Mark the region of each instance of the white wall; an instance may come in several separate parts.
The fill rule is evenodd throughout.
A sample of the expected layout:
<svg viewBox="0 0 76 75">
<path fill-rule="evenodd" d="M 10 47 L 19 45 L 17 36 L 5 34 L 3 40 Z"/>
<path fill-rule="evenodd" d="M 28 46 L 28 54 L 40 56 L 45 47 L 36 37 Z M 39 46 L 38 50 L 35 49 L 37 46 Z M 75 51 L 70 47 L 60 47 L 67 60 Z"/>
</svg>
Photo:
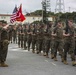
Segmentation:
<svg viewBox="0 0 76 75">
<path fill-rule="evenodd" d="M 22 22 L 25 23 L 32 23 L 34 21 L 40 21 L 42 18 L 42 16 L 25 16 L 26 18 L 26 20 Z M 3 14 L 5 15 L 1 14 L 3 15 L 0 14 L 0 20 L 4 20 L 7 21 L 8 24 L 10 21 L 10 16 L 12 15 L 7 15 Z M 53 21 L 52 17 L 49 17 L 48 19 L 49 21 Z M 16 21 L 16 23 L 17 23 L 17 22 Z"/>
</svg>

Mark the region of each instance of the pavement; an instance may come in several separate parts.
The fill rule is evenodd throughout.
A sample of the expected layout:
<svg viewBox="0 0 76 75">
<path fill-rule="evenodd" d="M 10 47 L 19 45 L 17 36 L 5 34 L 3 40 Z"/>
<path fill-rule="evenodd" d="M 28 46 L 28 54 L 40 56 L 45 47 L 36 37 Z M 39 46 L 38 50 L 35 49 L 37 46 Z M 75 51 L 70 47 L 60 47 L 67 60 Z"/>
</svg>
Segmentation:
<svg viewBox="0 0 76 75">
<path fill-rule="evenodd" d="M 41 55 L 37 54 L 33 54 L 32 51 L 24 50 L 20 48 L 18 48 L 17 44 L 10 44 L 8 49 L 8 53 L 6 63 L 10 66 L 8 67 L 0 67 L 0 75 L 76 75 L 76 66 L 72 66 L 70 56 L 68 56 L 68 63 L 70 64 L 66 65 L 65 65 L 61 62 L 59 54 L 58 57 L 57 55 L 58 61 L 55 61 L 50 58 L 47 58 Z"/>
</svg>

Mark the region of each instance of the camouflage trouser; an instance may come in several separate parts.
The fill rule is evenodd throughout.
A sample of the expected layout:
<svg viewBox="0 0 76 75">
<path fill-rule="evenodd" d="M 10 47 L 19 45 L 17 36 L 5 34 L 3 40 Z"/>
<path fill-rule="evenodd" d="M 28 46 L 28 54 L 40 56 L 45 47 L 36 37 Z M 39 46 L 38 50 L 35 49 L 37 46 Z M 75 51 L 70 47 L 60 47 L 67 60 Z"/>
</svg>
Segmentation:
<svg viewBox="0 0 76 75">
<path fill-rule="evenodd" d="M 24 39 L 24 49 L 28 48 L 26 46 L 27 39 L 27 36 L 25 34 Z"/>
<path fill-rule="evenodd" d="M 13 42 L 15 43 L 16 42 L 17 44 L 17 37 L 15 33 L 13 37 Z"/>
<path fill-rule="evenodd" d="M 21 48 L 23 48 L 23 35 L 21 35 Z"/>
<path fill-rule="evenodd" d="M 76 56 L 76 39 L 75 42 L 75 48 L 74 53 Z"/>
<path fill-rule="evenodd" d="M 44 38 L 43 40 L 42 49 L 44 54 L 46 51 L 45 47 L 46 43 L 46 40 Z"/>
<path fill-rule="evenodd" d="M 36 39 L 36 50 L 38 53 L 38 39 Z"/>
<path fill-rule="evenodd" d="M 54 57 L 58 56 L 57 55 L 57 50 L 59 50 L 61 55 L 61 59 L 63 56 L 63 44 L 64 46 L 63 40 L 56 40 L 54 46 Z"/>
<path fill-rule="evenodd" d="M 12 44 L 12 32 L 10 36 L 9 34 L 9 40 Z"/>
<path fill-rule="evenodd" d="M 38 39 L 38 48 L 39 54 L 41 52 L 43 43 L 43 39 Z"/>
<path fill-rule="evenodd" d="M 46 54 L 48 55 L 50 48 L 50 41 L 51 40 L 45 39 L 44 46 L 43 45 L 44 49 L 43 52 L 45 49 Z"/>
<path fill-rule="evenodd" d="M 66 40 L 64 46 L 64 60 L 67 60 L 67 53 L 68 51 L 71 56 L 71 58 L 74 62 L 75 59 L 75 55 L 74 53 L 75 47 L 75 40 L 74 39 L 72 40 Z"/>
<path fill-rule="evenodd" d="M 28 38 L 27 39 L 28 50 L 30 50 L 30 46 L 32 41 L 32 38 L 30 37 Z"/>
<path fill-rule="evenodd" d="M 20 48 L 20 43 L 21 39 L 20 35 L 18 35 L 18 45 Z"/>
<path fill-rule="evenodd" d="M 1 42 L 0 45 L 0 62 L 5 62 L 6 60 L 8 49 L 8 42 L 6 43 Z"/>
<path fill-rule="evenodd" d="M 33 38 L 32 41 L 32 49 L 35 50 L 36 40 L 36 38 Z"/>
<path fill-rule="evenodd" d="M 55 39 L 51 40 L 50 44 L 51 50 L 51 54 L 54 54 L 54 47 L 55 41 L 53 40 Z"/>
</svg>

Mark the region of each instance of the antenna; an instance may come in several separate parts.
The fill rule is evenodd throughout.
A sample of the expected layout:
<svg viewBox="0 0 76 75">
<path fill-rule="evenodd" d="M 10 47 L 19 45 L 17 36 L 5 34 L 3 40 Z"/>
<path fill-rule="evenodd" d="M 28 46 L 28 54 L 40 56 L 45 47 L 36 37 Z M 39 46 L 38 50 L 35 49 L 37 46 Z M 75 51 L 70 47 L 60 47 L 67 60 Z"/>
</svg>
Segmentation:
<svg viewBox="0 0 76 75">
<path fill-rule="evenodd" d="M 55 13 L 65 12 L 64 0 L 56 0 L 56 6 Z"/>
<path fill-rule="evenodd" d="M 49 11 L 51 11 L 50 4 L 50 0 L 42 0 L 42 22 L 45 23 L 46 23 L 47 19 L 46 13 Z"/>
</svg>

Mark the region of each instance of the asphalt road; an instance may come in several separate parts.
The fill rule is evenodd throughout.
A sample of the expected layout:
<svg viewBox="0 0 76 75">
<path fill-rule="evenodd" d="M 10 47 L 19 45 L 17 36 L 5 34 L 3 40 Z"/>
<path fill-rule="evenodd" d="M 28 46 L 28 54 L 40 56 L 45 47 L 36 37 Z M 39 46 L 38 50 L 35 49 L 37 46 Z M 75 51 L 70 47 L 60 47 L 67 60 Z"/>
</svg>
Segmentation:
<svg viewBox="0 0 76 75">
<path fill-rule="evenodd" d="M 9 46 L 7 59 L 6 62 L 9 66 L 10 67 L 0 67 L 0 75 L 76 75 L 76 65 L 75 67 L 71 65 L 71 60 L 69 55 L 68 58 L 68 63 L 70 64 L 66 65 L 65 65 L 61 62 L 59 54 L 58 57 L 57 55 L 58 61 L 55 61 L 50 58 L 47 58 L 41 55 L 35 54 L 33 54 L 30 50 L 29 52 L 26 50 L 24 50 L 20 48 L 18 48 L 17 44 L 10 44 Z"/>
</svg>

